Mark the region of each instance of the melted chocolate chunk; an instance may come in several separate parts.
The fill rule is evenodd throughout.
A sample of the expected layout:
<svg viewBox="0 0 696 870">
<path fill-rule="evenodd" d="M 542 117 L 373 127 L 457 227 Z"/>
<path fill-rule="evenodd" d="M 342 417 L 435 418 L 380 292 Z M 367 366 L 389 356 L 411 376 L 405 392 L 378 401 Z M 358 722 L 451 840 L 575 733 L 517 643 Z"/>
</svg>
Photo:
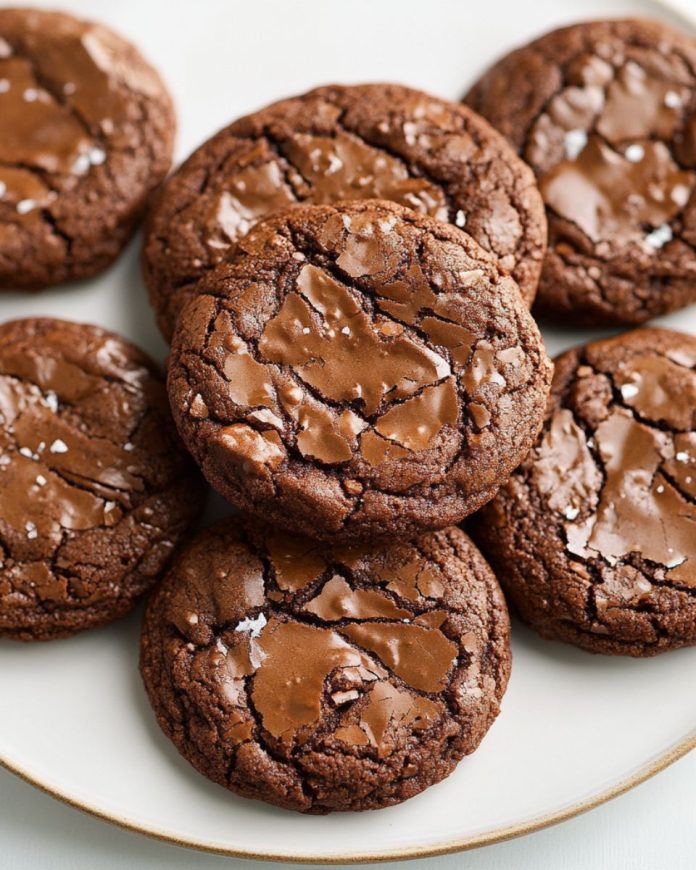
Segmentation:
<svg viewBox="0 0 696 870">
<path fill-rule="evenodd" d="M 540 336 L 512 280 L 464 233 L 397 205 L 370 200 L 330 206 L 299 206 L 260 223 L 240 243 L 235 260 L 208 273 L 182 319 L 173 344 L 169 374 L 170 396 L 180 431 L 213 486 L 236 505 L 283 528 L 326 539 L 365 538 L 437 528 L 456 522 L 485 502 L 525 454 L 541 425 L 550 374 Z"/>
<path fill-rule="evenodd" d="M 546 229 L 542 203 L 528 168 L 517 158 L 504 140 L 468 109 L 398 85 L 329 86 L 275 104 L 230 125 L 200 147 L 168 182 L 155 208 L 145 243 L 145 276 L 162 331 L 170 338 L 178 315 L 201 276 L 232 253 L 242 237 L 261 218 L 298 202 L 329 205 L 339 200 L 383 199 L 393 201 L 435 218 L 464 228 L 512 273 L 528 303 L 534 296 L 545 246 Z M 351 275 L 351 251 L 346 251 L 341 265 Z"/>
<path fill-rule="evenodd" d="M 472 89 L 466 100 L 507 136 L 536 173 L 549 217 L 549 250 L 544 264 L 537 302 L 540 311 L 589 324 L 638 323 L 696 300 L 696 198 L 696 41 L 657 22 L 628 20 L 584 23 L 552 32 L 502 59 Z"/>
<path fill-rule="evenodd" d="M 48 640 L 111 621 L 128 611 L 163 570 L 173 550 L 201 506 L 202 486 L 176 436 L 160 375 L 149 358 L 117 336 L 95 327 L 45 319 L 17 321 L 0 326 L 0 636 L 23 640 Z"/>
<path fill-rule="evenodd" d="M 165 177 L 171 161 L 175 120 L 171 101 L 159 77 L 132 45 L 101 25 L 81 21 L 64 14 L 25 9 L 1 9 L 0 14 L 0 289 L 34 289 L 93 274 L 108 265 L 125 245 L 143 211 L 148 196 Z"/>
<path fill-rule="evenodd" d="M 696 643 L 696 339 L 666 330 L 643 329 L 566 353 L 557 359 L 553 390 L 554 398 L 542 436 L 526 460 L 475 523 L 475 534 L 499 572 L 500 579 L 523 618 L 545 637 L 565 640 L 592 651 L 646 655 Z"/>
<path fill-rule="evenodd" d="M 333 549 L 299 537 L 287 539 L 252 521 L 232 518 L 209 529 L 188 545 L 149 604 L 143 629 L 141 667 L 145 685 L 161 727 L 185 757 L 206 776 L 240 794 L 304 812 L 369 809 L 401 802 L 448 775 L 461 757 L 475 750 L 496 715 L 509 673 L 508 621 L 502 594 L 488 566 L 466 536 L 457 529 L 422 536 L 411 543 Z"/>
</svg>

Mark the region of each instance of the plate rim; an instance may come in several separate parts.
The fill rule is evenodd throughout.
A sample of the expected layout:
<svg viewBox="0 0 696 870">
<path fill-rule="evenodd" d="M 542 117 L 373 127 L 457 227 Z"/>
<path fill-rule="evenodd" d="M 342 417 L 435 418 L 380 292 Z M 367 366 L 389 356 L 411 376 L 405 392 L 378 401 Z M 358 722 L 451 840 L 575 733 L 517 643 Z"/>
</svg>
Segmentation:
<svg viewBox="0 0 696 870">
<path fill-rule="evenodd" d="M 134 833 L 142 834 L 157 841 L 206 853 L 251 860 L 306 864 L 351 865 L 372 862 L 385 862 L 434 857 L 461 852 L 510 840 L 559 824 L 596 808 L 626 793 L 661 772 L 696 748 L 696 728 L 660 753 L 634 770 L 631 774 L 577 802 L 517 824 L 496 828 L 466 837 L 452 839 L 437 845 L 330 855 L 288 855 L 273 851 L 259 851 L 222 846 L 218 843 L 178 836 L 146 824 L 141 824 L 93 805 L 53 786 L 31 773 L 25 768 L 0 753 L 0 766 L 20 779 L 52 798 L 93 817 Z"/>
</svg>

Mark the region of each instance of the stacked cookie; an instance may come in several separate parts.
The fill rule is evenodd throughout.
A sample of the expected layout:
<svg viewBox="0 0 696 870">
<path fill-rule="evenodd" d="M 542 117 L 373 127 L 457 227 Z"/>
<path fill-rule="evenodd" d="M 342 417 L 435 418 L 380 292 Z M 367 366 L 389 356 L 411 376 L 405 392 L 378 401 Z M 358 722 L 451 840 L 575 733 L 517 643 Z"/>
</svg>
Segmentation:
<svg viewBox="0 0 696 870">
<path fill-rule="evenodd" d="M 495 717 L 507 682 L 510 659 L 507 612 L 495 577 L 457 523 L 487 502 L 530 450 L 542 422 L 551 374 L 538 331 L 515 281 L 472 237 L 449 224 L 390 201 L 367 199 L 323 205 L 300 204 L 265 217 L 236 242 L 233 254 L 201 276 L 177 320 L 167 380 L 174 417 L 185 443 L 214 488 L 254 520 L 226 522 L 204 533 L 186 550 L 150 602 L 143 632 L 142 673 L 161 726 L 187 758 L 206 775 L 239 793 L 305 812 L 374 808 L 402 801 L 449 774 L 459 759 L 476 748 Z M 158 207 L 169 208 L 166 188 Z"/>
<path fill-rule="evenodd" d="M 502 60 L 470 91 L 469 108 L 397 85 L 326 86 L 237 120 L 201 146 L 158 191 L 145 226 L 144 275 L 160 328 L 171 344 L 166 388 L 149 358 L 104 329 L 42 318 L 0 326 L 0 635 L 22 640 L 51 639 L 104 623 L 125 613 L 153 586 L 142 630 L 141 672 L 159 724 L 185 757 L 203 774 L 238 793 L 306 813 L 378 808 L 403 801 L 445 777 L 478 745 L 498 713 L 510 671 L 509 620 L 497 577 L 459 525 L 466 520 L 520 616 L 543 635 L 595 651 L 641 655 L 696 642 L 692 523 L 696 522 L 696 339 L 650 327 L 570 351 L 551 367 L 530 309 L 539 285 L 538 311 L 593 325 L 635 323 L 692 301 L 696 49 L 692 41 L 654 23 L 629 21 L 578 25 L 553 33 Z M 135 50 L 106 29 L 52 13 L 0 10 L 0 286 L 35 288 L 96 272 L 117 255 L 169 167 L 174 119 L 164 85 Z M 200 511 L 203 488 L 200 473 L 239 513 L 178 546 Z"/>
<path fill-rule="evenodd" d="M 574 349 L 558 358 L 544 432 L 529 456 L 475 522 L 475 532 L 521 617 L 546 637 L 568 641 L 591 651 L 641 656 L 696 643 L 696 565 L 693 472 L 696 461 L 696 340 L 678 333 L 648 328 Z M 553 32 L 500 60 L 471 90 L 466 101 L 502 130 L 536 172 L 549 217 L 549 248 L 541 274 L 537 308 L 552 317 L 571 317 L 587 325 L 636 324 L 694 301 L 696 206 L 696 46 L 692 40 L 656 22 L 628 20 L 581 24 Z"/>
<path fill-rule="evenodd" d="M 509 620 L 499 585 L 484 559 L 461 529 L 453 528 L 379 545 L 325 545 L 245 518 L 222 521 L 197 537 L 183 552 L 149 603 L 143 628 L 141 666 L 145 684 L 160 725 L 181 752 L 204 775 L 239 794 L 303 812 L 376 809 L 406 800 L 449 774 L 463 756 L 475 750 L 498 713 L 510 671 Z"/>
<path fill-rule="evenodd" d="M 128 612 L 161 575 L 179 541 L 199 513 L 205 492 L 196 469 L 179 440 L 169 412 L 164 379 L 152 360 L 130 343 L 101 328 L 40 317 L 0 325 L 0 636 L 26 641 L 55 639 L 106 623 Z M 148 200 L 170 168 L 175 121 L 171 100 L 159 77 L 132 45 L 100 25 L 79 21 L 67 15 L 32 10 L 0 9 L 0 288 L 37 289 L 66 280 L 93 275 L 116 258 L 139 222 Z"/>
</svg>

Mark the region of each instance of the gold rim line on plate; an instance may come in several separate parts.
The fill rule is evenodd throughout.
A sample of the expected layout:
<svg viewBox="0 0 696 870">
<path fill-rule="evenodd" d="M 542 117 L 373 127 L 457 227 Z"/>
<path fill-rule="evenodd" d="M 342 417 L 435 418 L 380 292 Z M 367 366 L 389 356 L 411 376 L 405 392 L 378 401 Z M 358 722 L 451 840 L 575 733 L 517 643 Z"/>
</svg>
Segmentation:
<svg viewBox="0 0 696 870">
<path fill-rule="evenodd" d="M 637 769 L 633 774 L 609 787 L 583 800 L 550 813 L 532 818 L 525 822 L 458 839 L 449 840 L 438 845 L 360 853 L 325 855 L 289 855 L 276 852 L 259 852 L 228 847 L 195 839 L 184 839 L 157 829 L 138 824 L 115 814 L 111 814 L 49 786 L 0 755 L 0 765 L 23 780 L 46 794 L 87 814 L 132 832 L 143 834 L 153 839 L 173 845 L 236 858 L 303 864 L 329 864 L 333 865 L 396 861 L 440 856 L 495 844 L 538 831 L 585 813 L 629 791 L 664 770 L 696 748 L 696 731 L 694 731 Z"/>
<path fill-rule="evenodd" d="M 696 748 L 696 731 L 693 731 L 659 755 L 641 766 L 631 775 L 583 800 L 547 814 L 535 817 L 525 822 L 458 839 L 449 840 L 438 845 L 343 855 L 285 855 L 275 852 L 258 852 L 242 849 L 237 849 L 193 839 L 184 839 L 157 829 L 135 823 L 124 817 L 109 813 L 53 788 L 0 754 L 0 766 L 50 797 L 86 814 L 126 830 L 144 835 L 158 841 L 203 852 L 244 859 L 303 864 L 349 865 L 370 862 L 384 862 L 433 857 L 464 851 L 503 842 L 553 826 L 592 810 L 626 793 L 667 768 Z M 696 12 L 666 0 L 652 0 L 653 4 L 680 18 L 692 27 L 696 27 Z"/>
</svg>

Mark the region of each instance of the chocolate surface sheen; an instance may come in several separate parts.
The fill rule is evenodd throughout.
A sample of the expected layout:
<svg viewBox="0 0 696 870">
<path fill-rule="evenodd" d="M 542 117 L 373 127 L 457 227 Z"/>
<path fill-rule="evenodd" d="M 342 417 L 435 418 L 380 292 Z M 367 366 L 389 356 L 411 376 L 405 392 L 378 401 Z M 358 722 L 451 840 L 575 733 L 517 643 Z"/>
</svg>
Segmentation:
<svg viewBox="0 0 696 870">
<path fill-rule="evenodd" d="M 151 360 L 116 335 L 95 327 L 39 318 L 0 325 L 0 636 L 21 640 L 49 640 L 102 624 L 126 613 L 163 570 L 176 543 L 199 510 L 202 492 L 200 480 L 179 442 L 170 417 L 162 379 Z"/>
<path fill-rule="evenodd" d="M 234 517 L 218 524 L 196 538 L 181 555 L 148 605 L 142 635 L 141 670 L 158 722 L 183 755 L 203 774 L 241 795 L 303 812 L 373 809 L 401 802 L 450 774 L 461 757 L 475 750 L 497 714 L 510 671 L 509 624 L 503 596 L 489 567 L 464 533 L 455 528 L 387 546 L 330 548 Z"/>
<path fill-rule="evenodd" d="M 696 338 L 665 330 L 643 329 L 565 353 L 556 362 L 552 401 L 545 427 L 535 448 L 491 504 L 475 518 L 474 534 L 492 561 L 508 595 L 524 620 L 545 637 L 564 640 L 591 651 L 642 656 L 696 643 Z"/>
<path fill-rule="evenodd" d="M 27 9 L 0 9 L 0 289 L 36 289 L 93 274 L 112 262 L 128 239 L 153 189 L 163 180 L 171 161 L 175 120 L 171 101 L 159 77 L 132 45 L 100 25 L 81 21 L 65 14 Z"/>
<path fill-rule="evenodd" d="M 549 217 L 549 245 L 537 298 L 538 310 L 556 316 L 570 316 L 586 324 L 636 324 L 696 300 L 696 196 L 696 41 L 655 21 L 627 20 L 584 23 L 553 32 L 503 58 L 472 89 L 465 100 L 504 133 L 536 172 Z"/>
<path fill-rule="evenodd" d="M 298 206 L 257 225 L 239 244 L 235 260 L 207 274 L 179 322 L 170 357 L 169 388 L 173 411 L 182 436 L 213 486 L 233 504 L 279 526 L 321 538 L 369 538 L 449 526 L 487 502 L 530 447 L 541 424 L 550 374 L 539 334 L 512 279 L 464 232 L 394 204 L 364 200 L 331 206 Z"/>
<path fill-rule="evenodd" d="M 225 257 L 260 218 L 299 202 L 330 205 L 334 201 L 371 198 L 391 200 L 463 228 L 513 274 L 529 304 L 534 297 L 546 243 L 546 228 L 543 206 L 530 171 L 497 132 L 466 108 L 399 85 L 325 86 L 296 98 L 284 100 L 233 123 L 201 146 L 168 182 L 155 206 L 146 236 L 144 259 L 146 281 L 162 332 L 170 338 L 177 317 L 199 278 Z"/>
</svg>

